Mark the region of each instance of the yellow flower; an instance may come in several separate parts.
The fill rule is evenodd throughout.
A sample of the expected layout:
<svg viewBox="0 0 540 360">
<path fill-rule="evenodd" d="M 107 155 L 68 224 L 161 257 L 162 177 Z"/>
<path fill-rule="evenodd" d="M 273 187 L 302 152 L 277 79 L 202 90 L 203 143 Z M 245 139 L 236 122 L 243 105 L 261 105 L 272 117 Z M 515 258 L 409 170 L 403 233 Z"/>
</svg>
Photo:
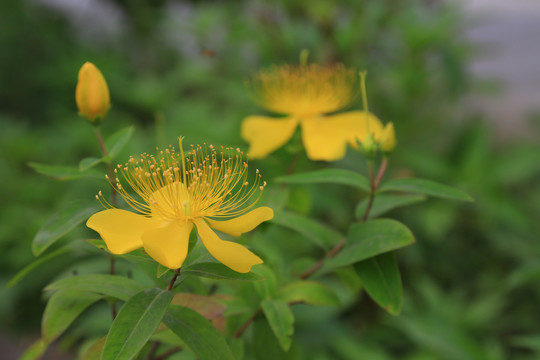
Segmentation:
<svg viewBox="0 0 540 360">
<path fill-rule="evenodd" d="M 396 145 L 396 140 L 394 127 L 392 122 L 388 122 L 390 123 L 387 123 L 382 133 L 380 140 L 380 148 L 382 152 L 387 153 L 391 153 L 394 149 Z"/>
<path fill-rule="evenodd" d="M 221 240 L 212 229 L 234 236 L 250 231 L 262 222 L 273 218 L 273 210 L 268 207 L 260 207 L 250 210 L 257 201 L 250 201 L 255 194 L 261 194 L 266 182 L 261 183 L 261 176 L 257 169 L 255 181 L 248 183 L 248 166 L 240 149 L 223 148 L 218 152 L 211 144 L 209 148 L 196 146 L 185 157 L 180 139 L 180 155 L 171 147 L 154 155 L 143 154 L 138 158 L 130 157 L 129 161 L 115 169 L 116 177 L 111 184 L 131 207 L 140 214 L 111 207 L 102 196 L 98 196 L 104 205 L 112 208 L 94 214 L 88 221 L 86 225 L 99 233 L 112 253 L 124 254 L 142 247 L 157 262 L 171 269 L 181 268 L 188 252 L 189 237 L 194 225 L 206 249 L 213 257 L 233 270 L 243 273 L 249 272 L 252 266 L 263 262 L 260 258 L 238 243 Z M 123 182 L 138 196 L 128 194 Z"/>
<path fill-rule="evenodd" d="M 78 82 L 76 88 L 76 101 L 80 114 L 85 116 L 92 123 L 104 118 L 110 107 L 110 98 L 108 86 L 100 70 L 93 64 L 87 61 L 78 72 Z"/>
<path fill-rule="evenodd" d="M 282 119 L 262 116 L 250 116 L 244 119 L 242 126 L 242 137 L 251 145 L 248 154 L 251 158 L 263 158 L 286 143 L 293 135 L 298 124 L 302 129 L 302 139 L 309 159 L 332 161 L 344 157 L 347 143 L 356 148 L 359 140 L 361 143 L 369 132 L 377 139 L 382 130 L 381 122 L 372 114 L 362 111 L 353 111 L 332 115 L 324 115 L 341 109 L 352 103 L 358 95 L 359 80 L 358 73 L 353 69 L 347 69 L 342 65 L 326 66 L 308 65 L 274 67 L 258 73 L 253 76 L 250 83 L 255 99 L 263 108 L 276 113 L 288 115 Z"/>
</svg>

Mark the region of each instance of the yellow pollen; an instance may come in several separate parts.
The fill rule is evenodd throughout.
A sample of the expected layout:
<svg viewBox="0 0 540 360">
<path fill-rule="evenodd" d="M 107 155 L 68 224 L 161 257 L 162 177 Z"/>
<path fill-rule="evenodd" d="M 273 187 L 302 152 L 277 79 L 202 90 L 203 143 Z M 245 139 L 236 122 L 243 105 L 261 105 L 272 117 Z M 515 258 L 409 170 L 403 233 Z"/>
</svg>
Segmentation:
<svg viewBox="0 0 540 360">
<path fill-rule="evenodd" d="M 248 83 L 255 101 L 261 106 L 273 112 L 290 115 L 302 118 L 330 113 L 345 107 L 354 101 L 358 94 L 358 77 L 355 68 L 347 69 L 344 65 L 340 64 L 325 66 L 315 64 L 294 66 L 288 65 L 266 69 L 255 74 Z"/>
</svg>

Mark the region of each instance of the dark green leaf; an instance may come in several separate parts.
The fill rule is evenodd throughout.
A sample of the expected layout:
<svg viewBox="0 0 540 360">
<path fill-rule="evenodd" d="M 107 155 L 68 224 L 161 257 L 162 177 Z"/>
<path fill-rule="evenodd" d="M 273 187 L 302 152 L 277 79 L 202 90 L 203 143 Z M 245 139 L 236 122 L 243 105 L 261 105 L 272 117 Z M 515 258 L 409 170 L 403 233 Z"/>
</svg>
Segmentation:
<svg viewBox="0 0 540 360">
<path fill-rule="evenodd" d="M 124 301 L 128 299 L 136 293 L 142 290 L 142 286 L 135 281 L 122 276 L 114 275 L 93 274 L 89 275 L 85 275 L 77 276 L 61 279 L 47 286 L 45 290 L 49 291 L 64 290 L 74 290 L 86 292 L 91 292 L 117 298 Z"/>
<path fill-rule="evenodd" d="M 90 170 L 83 173 L 76 167 L 65 166 L 61 166 L 42 164 L 31 162 L 27 164 L 34 169 L 38 173 L 54 178 L 58 180 L 70 180 L 84 178 L 93 178 L 104 179 L 104 174 L 100 172 L 94 170 Z"/>
<path fill-rule="evenodd" d="M 325 305 L 336 306 L 340 305 L 340 301 L 336 294 L 329 288 L 323 284 L 311 281 L 297 281 L 284 287 L 279 290 L 279 297 L 283 300 L 289 303 L 292 302 L 301 302 L 312 305 Z"/>
<path fill-rule="evenodd" d="M 78 170 L 81 172 L 83 172 L 93 167 L 103 161 L 104 160 L 100 158 L 88 157 L 90 158 L 85 158 L 80 161 L 79 164 Z"/>
<path fill-rule="evenodd" d="M 99 294 L 87 293 L 76 290 L 65 290 L 56 292 L 49 300 L 45 309 L 42 320 L 42 337 L 47 343 L 51 343 L 59 337 L 67 328 L 84 310 L 95 302 L 103 297 Z"/>
<path fill-rule="evenodd" d="M 393 179 L 385 183 L 379 188 L 378 192 L 394 191 L 407 192 L 429 195 L 431 196 L 448 199 L 472 202 L 474 200 L 466 193 L 448 186 L 437 183 L 429 180 L 414 178 L 400 178 L 398 179 Z"/>
<path fill-rule="evenodd" d="M 336 256 L 325 261 L 320 273 L 327 272 L 338 267 L 347 266 L 380 254 L 413 244 L 415 240 L 413 235 L 407 227 L 398 221 L 387 219 L 377 219 L 360 224 L 356 224 L 351 227 L 347 236 L 347 244 Z"/>
<path fill-rule="evenodd" d="M 87 203 L 73 202 L 51 216 L 48 220 L 40 229 L 34 238 L 32 244 L 32 250 L 35 256 L 39 255 L 63 236 L 67 234 L 91 215 L 99 210 L 100 206 L 89 206 Z"/>
<path fill-rule="evenodd" d="M 413 195 L 405 194 L 401 195 L 391 194 L 380 194 L 375 196 L 370 213 L 368 219 L 376 218 L 385 213 L 396 208 L 420 202 L 425 200 L 427 196 L 421 195 Z M 358 205 L 355 211 L 356 218 L 361 218 L 365 212 L 369 199 L 368 197 L 358 204 Z"/>
<path fill-rule="evenodd" d="M 105 143 L 106 148 L 108 151 L 108 156 L 103 160 L 107 161 L 111 161 L 115 159 L 127 143 L 133 134 L 134 128 L 133 126 L 130 126 L 120 130 L 108 138 Z"/>
<path fill-rule="evenodd" d="M 402 287 L 401 278 L 398 266 L 393 253 L 387 252 L 355 264 L 356 271 L 362 282 L 365 289 L 373 300 L 384 309 L 393 315 L 399 315 L 402 305 Z"/>
<path fill-rule="evenodd" d="M 301 173 L 283 176 L 277 178 L 276 181 L 285 183 L 296 184 L 330 183 L 347 185 L 359 188 L 367 192 L 370 192 L 370 181 L 364 176 L 352 171 L 341 169 L 325 169 L 306 173 Z"/>
<path fill-rule="evenodd" d="M 132 360 L 137 355 L 157 328 L 166 312 L 169 304 L 173 297 L 173 292 L 155 288 L 143 290 L 132 297 L 122 306 L 109 331 L 103 350 L 102 359 L 113 360 Z"/>
<path fill-rule="evenodd" d="M 171 305 L 162 321 L 193 351 L 200 360 L 213 360 L 217 359 L 224 360 L 234 360 L 232 353 L 225 339 L 208 320 L 198 313 L 184 306 Z"/>
<path fill-rule="evenodd" d="M 284 351 L 288 351 L 292 343 L 292 336 L 294 332 L 294 316 L 288 304 L 282 300 L 266 300 L 261 303 L 263 312 L 268 321 L 269 325 Z"/>
<path fill-rule="evenodd" d="M 343 235 L 333 229 L 306 217 L 286 211 L 275 212 L 272 222 L 296 231 L 312 241 L 318 246 L 324 249 L 328 249 L 338 243 L 343 239 Z"/>
<path fill-rule="evenodd" d="M 56 258 L 61 255 L 67 253 L 72 250 L 68 248 L 61 248 L 39 258 L 35 261 L 31 263 L 21 270 L 8 282 L 7 287 L 10 288 L 17 284 L 17 283 L 35 269 L 51 260 Z"/>
<path fill-rule="evenodd" d="M 239 273 L 231 269 L 220 263 L 208 262 L 201 263 L 197 263 L 189 265 L 182 269 L 182 275 L 192 275 L 221 280 L 227 279 L 230 280 L 246 280 L 251 281 L 262 280 L 261 277 L 251 272 L 247 273 Z"/>
<path fill-rule="evenodd" d="M 19 358 L 19 360 L 36 360 L 42 357 L 42 356 L 45 352 L 47 350 L 48 344 L 43 339 L 39 339 L 31 345 Z"/>
</svg>

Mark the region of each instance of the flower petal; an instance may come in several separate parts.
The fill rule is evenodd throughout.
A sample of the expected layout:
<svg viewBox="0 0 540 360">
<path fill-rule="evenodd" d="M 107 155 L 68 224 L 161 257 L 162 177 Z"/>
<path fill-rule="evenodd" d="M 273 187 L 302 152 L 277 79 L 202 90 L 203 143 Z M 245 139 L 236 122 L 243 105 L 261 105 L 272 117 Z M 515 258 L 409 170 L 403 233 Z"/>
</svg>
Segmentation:
<svg viewBox="0 0 540 360">
<path fill-rule="evenodd" d="M 142 247 L 141 237 L 144 232 L 152 228 L 156 228 L 161 225 L 161 221 L 141 215 L 133 213 L 129 211 L 118 209 L 109 209 L 97 213 L 91 216 L 85 225 L 99 233 L 110 251 L 114 254 L 125 254 L 138 248 Z"/>
<path fill-rule="evenodd" d="M 345 156 L 347 142 L 353 146 L 357 147 L 357 140 L 363 141 L 368 131 L 365 111 L 353 111 L 330 116 L 302 119 L 302 138 L 308 157 L 312 160 L 318 160 L 333 161 L 341 159 Z M 383 128 L 379 120 L 373 115 L 369 113 L 369 132 L 373 134 L 375 138 L 378 138 Z"/>
<path fill-rule="evenodd" d="M 162 227 L 144 232 L 142 236 L 142 241 L 145 251 L 155 260 L 162 265 L 171 269 L 177 269 L 181 267 L 187 255 L 188 251 L 189 236 L 193 227 L 193 223 L 184 221 L 173 221 Z"/>
<path fill-rule="evenodd" d="M 250 158 L 263 158 L 286 143 L 291 138 L 298 123 L 298 120 L 294 118 L 275 118 L 260 116 L 249 116 L 243 120 L 241 134 L 243 139 L 250 144 L 250 148 L 248 154 Z"/>
<path fill-rule="evenodd" d="M 246 273 L 250 271 L 252 266 L 264 262 L 260 258 L 243 246 L 233 242 L 221 240 L 203 219 L 194 219 L 193 221 L 197 228 L 198 233 L 206 248 L 214 258 L 233 270 L 242 273 Z"/>
<path fill-rule="evenodd" d="M 220 231 L 233 236 L 239 236 L 243 233 L 251 231 L 261 223 L 268 220 L 272 219 L 274 214 L 272 209 L 268 207 L 259 207 L 245 214 L 229 220 L 223 221 L 218 221 L 209 219 L 205 219 L 213 229 Z"/>
</svg>

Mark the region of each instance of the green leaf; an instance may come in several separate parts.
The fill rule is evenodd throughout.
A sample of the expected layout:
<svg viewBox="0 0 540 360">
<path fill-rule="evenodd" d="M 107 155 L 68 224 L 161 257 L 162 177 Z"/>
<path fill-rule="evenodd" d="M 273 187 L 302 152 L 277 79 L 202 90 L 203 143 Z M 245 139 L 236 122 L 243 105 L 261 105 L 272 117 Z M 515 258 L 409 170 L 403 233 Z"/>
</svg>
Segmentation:
<svg viewBox="0 0 540 360">
<path fill-rule="evenodd" d="M 399 315 L 402 307 L 402 287 L 401 278 L 398 266 L 393 253 L 388 252 L 355 264 L 355 268 L 359 276 L 366 291 L 375 302 L 384 309 L 393 315 Z"/>
<path fill-rule="evenodd" d="M 86 241 L 90 244 L 99 249 L 104 251 L 109 252 L 108 248 L 105 242 L 106 241 L 104 241 L 100 239 L 87 239 Z"/>
<path fill-rule="evenodd" d="M 88 157 L 90 158 L 85 158 L 80 161 L 79 164 L 78 170 L 81 172 L 83 172 L 93 167 L 103 161 L 103 159 L 102 158 Z"/>
<path fill-rule="evenodd" d="M 344 236 L 342 234 L 335 230 L 306 217 L 286 211 L 275 212 L 272 222 L 285 227 L 296 231 L 312 241 L 318 246 L 324 249 L 329 249 L 342 240 Z"/>
<path fill-rule="evenodd" d="M 385 213 L 396 208 L 417 203 L 425 200 L 427 196 L 421 195 L 413 195 L 405 194 L 401 195 L 391 194 L 380 194 L 375 196 L 368 219 L 376 218 Z M 355 210 L 355 214 L 357 218 L 361 218 L 366 210 L 367 205 L 369 201 L 369 197 L 360 202 Z"/>
<path fill-rule="evenodd" d="M 448 186 L 437 183 L 429 180 L 414 178 L 400 178 L 398 179 L 393 179 L 381 185 L 377 192 L 395 191 L 408 192 L 428 195 L 441 198 L 470 202 L 474 200 L 466 193 Z"/>
<path fill-rule="evenodd" d="M 50 344 L 59 337 L 76 318 L 87 308 L 95 302 L 102 298 L 102 295 L 82 292 L 77 290 L 65 290 L 56 292 L 49 300 L 45 309 L 42 320 L 42 336 L 45 341 Z"/>
<path fill-rule="evenodd" d="M 51 216 L 47 221 L 40 229 L 34 238 L 32 244 L 32 250 L 34 255 L 37 256 L 40 254 L 62 237 L 71 231 L 77 226 L 84 221 L 91 215 L 101 208 L 97 206 L 88 206 L 87 203 L 73 202 Z"/>
<path fill-rule="evenodd" d="M 347 236 L 347 242 L 343 249 L 334 257 L 327 260 L 323 265 L 322 269 L 317 274 L 324 273 L 336 268 L 350 265 L 383 253 L 413 244 L 415 241 L 414 237 L 410 230 L 403 224 L 397 221 L 388 219 L 377 219 L 360 224 L 356 224 L 351 227 Z"/>
<path fill-rule="evenodd" d="M 143 287 L 135 281 L 122 276 L 116 275 L 92 274 L 90 275 L 85 275 L 77 276 L 61 279 L 49 285 L 45 289 L 46 291 L 73 290 L 95 293 L 113 297 L 125 301 L 138 292 L 142 290 Z"/>
<path fill-rule="evenodd" d="M 103 350 L 102 359 L 113 360 L 131 360 L 137 355 L 157 328 L 166 312 L 167 308 L 173 297 L 173 292 L 155 288 L 143 290 L 132 297 L 122 306 L 109 331 Z"/>
<path fill-rule="evenodd" d="M 25 277 L 35 269 L 51 260 L 55 259 L 59 256 L 63 254 L 67 253 L 72 250 L 64 247 L 56 250 L 44 256 L 39 258 L 25 267 L 16 274 L 8 283 L 6 288 L 10 288 L 17 284 L 19 281 Z"/>
<path fill-rule="evenodd" d="M 263 278 L 251 272 L 247 273 L 239 273 L 231 269 L 220 263 L 210 262 L 205 262 L 201 263 L 197 263 L 189 265 L 182 269 L 182 275 L 191 275 L 203 277 L 220 280 L 241 280 L 254 281 L 263 280 Z"/>
<path fill-rule="evenodd" d="M 107 139 L 105 143 L 106 148 L 108 151 L 108 156 L 103 159 L 109 162 L 115 159 L 127 143 L 133 134 L 134 129 L 133 125 L 125 128 L 118 131 Z"/>
<path fill-rule="evenodd" d="M 99 339 L 87 349 L 85 353 L 81 356 L 79 360 L 101 360 L 102 353 L 104 345 L 106 341 L 106 337 L 102 337 L 104 338 Z"/>
<path fill-rule="evenodd" d="M 44 175 L 54 178 L 58 180 L 70 180 L 84 178 L 93 178 L 104 179 L 104 174 L 100 172 L 93 170 L 86 171 L 83 173 L 76 167 L 41 164 L 33 162 L 30 162 L 27 164 L 37 172 Z"/>
<path fill-rule="evenodd" d="M 156 274 L 156 277 L 159 278 L 160 278 L 171 270 L 171 269 L 168 268 L 158 263 Z"/>
<path fill-rule="evenodd" d="M 217 359 L 224 360 L 234 360 L 234 357 L 225 339 L 208 320 L 198 313 L 184 306 L 171 305 L 162 321 L 193 351 L 199 360 L 213 360 Z"/>
<path fill-rule="evenodd" d="M 286 286 L 280 289 L 278 293 L 280 298 L 288 303 L 295 302 L 300 302 L 312 305 L 323 305 L 336 306 L 340 305 L 340 301 L 336 294 L 329 288 L 323 284 L 311 281 L 297 281 Z"/>
<path fill-rule="evenodd" d="M 325 183 L 332 183 L 352 186 L 363 190 L 369 192 L 371 187 L 369 181 L 365 176 L 349 170 L 339 169 L 325 169 L 316 171 L 304 173 L 300 173 L 278 177 L 275 181 L 290 184 L 302 184 Z"/>
<path fill-rule="evenodd" d="M 294 316 L 288 304 L 282 300 L 266 300 L 261 303 L 262 309 L 274 334 L 278 340 L 283 350 L 288 351 L 292 343 L 292 336 L 294 332 Z"/>
<path fill-rule="evenodd" d="M 214 298 L 197 294 L 185 293 L 175 293 L 173 300 L 171 302 L 172 305 L 179 305 L 187 307 L 197 312 L 202 315 L 206 318 L 210 320 L 220 317 L 226 311 L 226 306 L 219 301 Z"/>
<path fill-rule="evenodd" d="M 19 358 L 19 360 L 36 360 L 42 357 L 42 356 L 45 352 L 47 350 L 48 344 L 43 339 L 39 339 L 31 345 Z"/>
</svg>

